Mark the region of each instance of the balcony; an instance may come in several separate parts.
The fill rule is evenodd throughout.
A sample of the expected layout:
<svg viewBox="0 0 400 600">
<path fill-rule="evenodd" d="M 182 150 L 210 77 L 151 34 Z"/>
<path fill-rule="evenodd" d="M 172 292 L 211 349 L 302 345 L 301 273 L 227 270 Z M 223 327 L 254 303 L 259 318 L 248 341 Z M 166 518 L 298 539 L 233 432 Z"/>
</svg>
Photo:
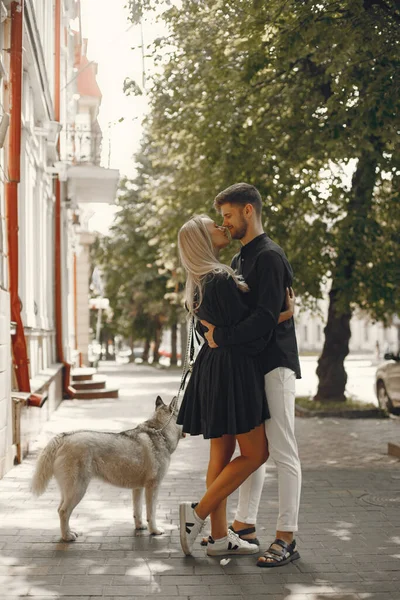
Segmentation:
<svg viewBox="0 0 400 600">
<path fill-rule="evenodd" d="M 95 202 L 111 204 L 115 202 L 116 194 L 119 178 L 119 171 L 114 169 L 108 169 L 100 166 L 102 143 L 102 134 L 97 122 L 90 127 L 83 125 L 77 125 L 67 128 L 63 133 L 63 138 L 64 160 L 67 165 L 68 197 L 78 203 L 90 203 Z"/>
<path fill-rule="evenodd" d="M 73 127 L 68 127 L 63 131 L 65 155 L 65 159 L 68 164 L 75 165 L 89 165 L 100 166 L 102 146 L 102 132 L 96 122 L 97 127 L 93 126 L 77 125 Z"/>
</svg>

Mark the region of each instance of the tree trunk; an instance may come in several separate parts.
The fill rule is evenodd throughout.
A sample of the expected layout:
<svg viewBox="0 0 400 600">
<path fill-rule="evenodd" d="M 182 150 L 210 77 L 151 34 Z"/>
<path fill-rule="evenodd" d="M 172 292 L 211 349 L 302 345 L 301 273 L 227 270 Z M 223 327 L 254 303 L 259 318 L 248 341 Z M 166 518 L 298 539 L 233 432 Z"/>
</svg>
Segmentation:
<svg viewBox="0 0 400 600">
<path fill-rule="evenodd" d="M 107 333 L 106 342 L 106 360 L 115 360 L 115 349 L 114 338 L 108 334 Z M 111 343 L 114 347 L 114 354 L 111 354 L 110 349 Z"/>
<path fill-rule="evenodd" d="M 156 324 L 156 328 L 154 341 L 153 356 L 153 364 L 155 364 L 159 362 L 160 354 L 159 356 L 159 351 L 162 335 L 162 324 L 157 320 Z"/>
<path fill-rule="evenodd" d="M 132 331 L 131 335 L 129 339 L 129 343 L 131 352 L 129 359 L 129 362 L 132 363 L 135 361 L 134 351 L 134 347 L 135 339 L 133 332 L 134 328 L 134 324 L 132 321 Z"/>
<path fill-rule="evenodd" d="M 102 328 L 100 331 L 99 337 L 99 341 L 101 349 L 100 353 L 99 360 L 105 360 L 105 336 L 104 331 Z"/>
<path fill-rule="evenodd" d="M 347 376 L 344 366 L 344 361 L 349 352 L 349 341 L 351 336 L 350 323 L 352 313 L 351 302 L 357 294 L 357 286 L 353 280 L 354 271 L 357 261 L 363 260 L 363 249 L 368 243 L 366 232 L 366 226 L 369 212 L 371 207 L 376 176 L 375 172 L 377 161 L 373 153 L 362 153 L 353 176 L 351 196 L 348 205 L 347 215 L 339 226 L 338 234 L 339 238 L 338 252 L 331 290 L 329 294 L 329 307 L 327 324 L 325 328 L 325 340 L 323 350 L 318 362 L 317 372 L 319 383 L 315 400 L 326 403 L 346 400 L 345 391 L 347 380 Z"/>
<path fill-rule="evenodd" d="M 325 340 L 322 353 L 319 359 L 316 373 L 319 379 L 318 390 L 314 400 L 323 402 L 346 401 L 345 390 L 347 380 L 347 374 L 344 367 L 344 361 L 349 351 L 349 342 L 351 335 L 350 325 L 351 313 L 350 306 L 344 314 L 337 311 L 337 298 L 338 290 L 334 288 L 336 282 L 333 282 L 331 290 L 329 294 L 329 305 L 327 325 L 324 330 L 325 336 Z"/>
<path fill-rule="evenodd" d="M 176 322 L 171 325 L 171 355 L 170 364 L 172 367 L 172 365 L 176 366 L 177 364 L 177 324 Z"/>
<path fill-rule="evenodd" d="M 150 338 L 146 338 L 145 341 L 143 355 L 143 360 L 144 362 L 148 362 L 149 355 L 150 349 Z"/>
<path fill-rule="evenodd" d="M 180 324 L 180 329 L 181 351 L 181 364 L 183 365 L 185 359 L 185 355 L 187 343 L 188 334 L 187 327 L 187 323 L 186 319 L 183 319 Z"/>
</svg>

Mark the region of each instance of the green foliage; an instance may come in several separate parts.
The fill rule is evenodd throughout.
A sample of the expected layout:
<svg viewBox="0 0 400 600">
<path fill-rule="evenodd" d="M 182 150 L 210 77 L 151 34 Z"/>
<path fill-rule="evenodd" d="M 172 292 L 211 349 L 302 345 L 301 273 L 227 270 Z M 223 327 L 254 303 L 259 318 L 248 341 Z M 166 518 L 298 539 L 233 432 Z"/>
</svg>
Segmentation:
<svg viewBox="0 0 400 600">
<path fill-rule="evenodd" d="M 267 233 L 283 246 L 295 269 L 297 294 L 304 299 L 321 297 L 321 286 L 332 276 L 338 287 L 337 311 L 358 306 L 380 320 L 400 311 L 400 299 L 394 292 L 399 283 L 397 248 L 400 221 L 399 184 L 399 112 L 399 34 L 400 12 L 396 4 L 383 0 L 268 1 L 242 0 L 182 0 L 178 7 L 170 5 L 163 14 L 171 35 L 156 42 L 164 50 L 162 73 L 154 78 L 151 90 L 151 112 L 148 118 L 142 156 L 143 185 L 139 195 L 152 213 L 142 228 L 158 249 L 157 261 L 166 261 L 171 271 L 182 277 L 177 267 L 176 234 L 181 224 L 194 213 L 212 213 L 212 201 L 216 193 L 233 182 L 244 181 L 257 185 L 265 199 L 264 216 Z M 130 2 L 133 20 L 150 8 L 160 11 L 160 2 Z M 363 183 L 365 177 L 372 186 L 372 194 Z"/>
<path fill-rule="evenodd" d="M 113 314 L 112 327 L 115 332 L 134 339 L 156 339 L 156 333 L 166 321 L 171 310 L 171 304 L 165 297 L 170 273 L 165 269 L 161 269 L 157 263 L 157 248 L 149 243 L 144 231 L 149 214 L 147 205 L 141 200 L 139 190 L 140 176 L 136 182 L 122 181 L 118 201 L 120 208 L 109 236 L 98 238 L 92 248 L 93 260 L 102 267 L 105 283 L 105 294 L 109 299 Z"/>
<path fill-rule="evenodd" d="M 137 96 L 142 95 L 142 91 L 139 85 L 132 79 L 128 77 L 124 79 L 123 87 L 123 91 L 127 96 L 132 95 Z"/>
<path fill-rule="evenodd" d="M 368 403 L 356 400 L 351 397 L 347 398 L 345 404 L 342 402 L 332 402 L 328 404 L 315 401 L 311 398 L 307 397 L 296 397 L 296 405 L 313 412 L 324 411 L 328 412 L 361 411 L 369 411 L 374 410 L 384 413 L 372 403 Z"/>
</svg>

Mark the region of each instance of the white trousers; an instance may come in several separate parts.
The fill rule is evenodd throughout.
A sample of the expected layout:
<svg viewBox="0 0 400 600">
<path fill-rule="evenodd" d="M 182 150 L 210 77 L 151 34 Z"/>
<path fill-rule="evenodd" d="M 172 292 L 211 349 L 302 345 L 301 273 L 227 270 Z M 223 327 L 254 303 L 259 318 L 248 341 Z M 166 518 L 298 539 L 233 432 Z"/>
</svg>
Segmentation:
<svg viewBox="0 0 400 600">
<path fill-rule="evenodd" d="M 279 503 L 279 512 L 276 531 L 296 532 L 298 528 L 298 520 L 301 486 L 301 469 L 294 429 L 295 421 L 295 373 L 287 368 L 279 367 L 265 375 L 265 389 L 271 418 L 265 422 L 266 435 L 268 440 L 270 457 L 275 462 L 278 473 Z M 265 465 L 263 465 L 253 473 L 239 488 L 239 500 L 235 520 L 255 525 L 265 477 Z"/>
</svg>

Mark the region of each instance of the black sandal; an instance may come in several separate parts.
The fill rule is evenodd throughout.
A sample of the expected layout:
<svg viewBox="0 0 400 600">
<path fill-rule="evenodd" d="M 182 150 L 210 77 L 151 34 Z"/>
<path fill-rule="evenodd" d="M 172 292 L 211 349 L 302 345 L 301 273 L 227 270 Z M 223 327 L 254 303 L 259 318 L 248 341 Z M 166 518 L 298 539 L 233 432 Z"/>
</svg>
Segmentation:
<svg viewBox="0 0 400 600">
<path fill-rule="evenodd" d="M 257 566 L 264 568 L 272 568 L 282 566 L 300 558 L 299 552 L 295 550 L 296 546 L 296 542 L 294 539 L 290 544 L 282 540 L 277 538 L 270 546 L 266 552 L 257 561 Z M 281 546 L 281 550 L 272 547 L 275 545 Z M 266 560 L 260 560 L 261 558 L 270 559 L 270 561 Z"/>
<path fill-rule="evenodd" d="M 259 542 L 258 538 L 244 538 L 243 536 L 253 533 L 255 533 L 256 529 L 255 527 L 251 527 L 239 530 L 234 530 L 233 526 L 229 526 L 229 529 L 233 531 L 235 533 L 242 539 L 249 542 L 249 543 L 254 544 L 260 546 L 260 542 Z M 201 546 L 207 546 L 208 542 L 208 538 L 203 538 L 200 543 Z"/>
</svg>

